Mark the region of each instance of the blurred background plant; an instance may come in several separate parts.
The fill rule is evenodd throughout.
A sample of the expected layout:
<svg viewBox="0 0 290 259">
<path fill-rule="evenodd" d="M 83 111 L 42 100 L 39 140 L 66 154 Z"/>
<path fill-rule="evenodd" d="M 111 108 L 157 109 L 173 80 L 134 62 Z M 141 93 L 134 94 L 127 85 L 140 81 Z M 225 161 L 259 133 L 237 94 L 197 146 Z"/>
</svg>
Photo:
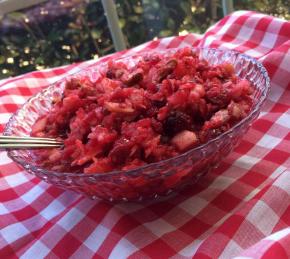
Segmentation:
<svg viewBox="0 0 290 259">
<path fill-rule="evenodd" d="M 101 56 L 114 52 L 114 48 L 102 5 L 100 0 L 48 0 L 43 3 L 18 11 L 8 13 L 0 17 L 0 79 L 36 70 L 63 65 L 90 59 L 96 59 Z M 223 17 L 223 11 L 219 0 L 181 0 L 177 1 L 167 0 L 115 0 L 117 10 L 119 17 L 119 24 L 125 36 L 127 47 L 132 47 L 157 37 L 162 37 L 185 34 L 189 32 L 202 33 L 212 24 Z M 290 20 L 290 7 L 289 0 L 236 0 L 234 6 L 235 10 L 244 9 L 257 11 L 277 16 L 286 19 Z"/>
</svg>

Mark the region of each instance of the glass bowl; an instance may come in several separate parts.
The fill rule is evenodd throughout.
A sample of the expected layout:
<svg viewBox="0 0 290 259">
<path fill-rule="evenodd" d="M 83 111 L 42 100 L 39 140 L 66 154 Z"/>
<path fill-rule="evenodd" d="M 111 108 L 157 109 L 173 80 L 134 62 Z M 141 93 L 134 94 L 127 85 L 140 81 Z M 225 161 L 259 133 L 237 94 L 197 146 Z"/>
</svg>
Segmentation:
<svg viewBox="0 0 290 259">
<path fill-rule="evenodd" d="M 261 106 L 265 100 L 270 88 L 270 82 L 265 68 L 256 60 L 248 56 L 234 51 L 214 49 L 198 48 L 194 48 L 201 58 L 206 60 L 211 64 L 220 64 L 225 62 L 229 62 L 233 64 L 237 75 L 241 78 L 245 78 L 252 82 L 254 89 L 253 97 L 254 101 L 254 105 L 248 116 L 238 123 L 228 131 L 202 145 L 192 149 L 183 154 L 173 158 L 150 164 L 132 170 L 124 171 L 115 171 L 107 173 L 98 174 L 68 173 L 45 170 L 37 165 L 34 160 L 33 153 L 29 150 L 8 150 L 8 156 L 20 165 L 28 172 L 53 185 L 81 193 L 93 199 L 99 198 L 111 201 L 140 201 L 146 198 L 156 198 L 160 196 L 166 195 L 181 188 L 186 185 L 195 183 L 202 176 L 217 166 L 224 157 L 229 154 L 246 132 L 254 120 L 258 117 Z M 30 135 L 32 125 L 38 117 L 48 112 L 51 109 L 53 97 L 62 95 L 66 78 L 53 84 L 28 100 L 10 119 L 6 126 L 4 135 L 13 135 L 26 136 Z M 76 77 L 89 76 L 91 80 L 95 80 L 100 76 L 99 71 L 106 68 L 106 63 L 96 65 L 69 77 Z M 126 56 L 115 61 L 126 61 L 130 66 L 134 66 L 141 56 L 146 54 Z M 161 51 L 165 54 L 176 51 L 176 49 Z"/>
</svg>

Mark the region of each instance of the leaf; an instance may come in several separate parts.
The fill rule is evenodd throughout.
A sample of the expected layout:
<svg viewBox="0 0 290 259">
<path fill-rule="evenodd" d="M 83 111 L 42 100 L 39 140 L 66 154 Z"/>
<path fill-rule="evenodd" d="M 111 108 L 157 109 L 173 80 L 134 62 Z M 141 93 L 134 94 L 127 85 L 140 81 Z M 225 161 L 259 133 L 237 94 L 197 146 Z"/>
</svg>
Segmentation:
<svg viewBox="0 0 290 259">
<path fill-rule="evenodd" d="M 143 13 L 143 9 L 142 6 L 134 6 L 133 9 L 134 7 L 134 12 L 137 14 L 142 14 Z"/>
<path fill-rule="evenodd" d="M 125 27 L 126 23 L 126 20 L 124 18 L 120 18 L 118 23 L 121 29 Z"/>
<path fill-rule="evenodd" d="M 91 30 L 91 34 L 93 39 L 99 39 L 101 35 L 101 32 L 97 29 L 95 28 Z"/>
<path fill-rule="evenodd" d="M 5 62 L 5 57 L 4 56 L 0 56 L 0 64 L 6 63 Z"/>
<path fill-rule="evenodd" d="M 170 30 L 162 30 L 161 32 L 160 30 L 159 36 L 164 37 L 166 37 L 172 35 L 172 31 Z"/>
<path fill-rule="evenodd" d="M 129 17 L 129 21 L 136 22 L 137 24 L 140 19 L 140 17 L 136 15 L 133 15 Z"/>
<path fill-rule="evenodd" d="M 12 12 L 6 15 L 11 19 L 18 21 L 21 21 L 26 18 L 26 15 L 20 12 Z"/>
<path fill-rule="evenodd" d="M 38 57 L 35 59 L 35 63 L 39 65 L 43 65 L 44 63 L 43 57 Z"/>
</svg>

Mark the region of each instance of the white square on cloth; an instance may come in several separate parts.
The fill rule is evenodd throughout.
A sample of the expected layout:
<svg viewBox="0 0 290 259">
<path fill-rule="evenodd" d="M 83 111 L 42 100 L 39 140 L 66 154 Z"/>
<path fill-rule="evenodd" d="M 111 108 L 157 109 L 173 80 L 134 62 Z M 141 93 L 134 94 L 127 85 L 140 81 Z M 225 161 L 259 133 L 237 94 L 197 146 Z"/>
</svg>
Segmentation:
<svg viewBox="0 0 290 259">
<path fill-rule="evenodd" d="M 277 38 L 278 35 L 273 33 L 267 32 L 266 33 L 265 31 L 264 36 L 262 40 L 259 44 L 259 45 L 264 47 L 267 48 L 272 49 L 275 45 Z"/>
<path fill-rule="evenodd" d="M 0 235 L 6 240 L 8 244 L 10 244 L 24 236 L 30 233 L 25 226 L 21 223 L 17 222 L 4 228 L 0 230 Z M 1 248 L 1 244 L 0 246 Z"/>
<path fill-rule="evenodd" d="M 22 258 L 28 258 L 26 259 L 33 258 L 45 258 L 45 257 L 50 251 L 50 249 L 40 241 L 38 240 L 27 250 L 26 251 L 21 257 Z"/>
<path fill-rule="evenodd" d="M 146 228 L 147 228 L 154 234 L 159 237 L 160 237 L 165 234 L 169 232 L 173 231 L 176 229 L 171 225 L 169 224 L 164 220 L 160 218 L 160 219 L 150 222 L 143 224 Z"/>
<path fill-rule="evenodd" d="M 84 242 L 84 243 L 87 247 L 93 251 L 97 251 L 104 241 L 109 233 L 111 231 L 101 225 L 99 225 L 90 235 Z"/>
<path fill-rule="evenodd" d="M 257 142 L 257 146 L 258 145 L 265 148 L 270 149 L 272 149 L 276 147 L 281 141 L 281 139 L 267 134 L 266 134 Z"/>
<path fill-rule="evenodd" d="M 250 222 L 257 228 L 266 236 L 270 234 L 272 230 L 275 226 L 279 220 L 279 218 L 276 214 L 266 203 L 262 201 L 258 201 L 249 213 L 246 218 L 249 222 Z"/>
</svg>

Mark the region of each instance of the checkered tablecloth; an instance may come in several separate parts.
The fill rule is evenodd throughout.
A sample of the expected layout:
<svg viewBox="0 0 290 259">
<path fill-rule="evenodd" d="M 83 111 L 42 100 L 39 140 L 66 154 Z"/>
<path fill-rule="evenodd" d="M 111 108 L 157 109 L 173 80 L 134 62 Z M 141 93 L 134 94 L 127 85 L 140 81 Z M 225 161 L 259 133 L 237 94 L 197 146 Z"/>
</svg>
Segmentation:
<svg viewBox="0 0 290 259">
<path fill-rule="evenodd" d="M 0 258 L 92 258 L 192 258 L 290 258 L 290 74 L 290 23 L 280 19 L 248 11 L 240 11 L 229 15 L 213 26 L 202 37 L 192 34 L 152 41 L 117 55 L 123 55 L 136 52 L 143 52 L 149 49 L 161 49 L 185 46 L 189 45 L 233 49 L 243 52 L 261 61 L 269 72 L 272 88 L 259 118 L 244 137 L 241 143 L 222 163 L 220 167 L 200 180 L 198 184 L 183 191 L 172 199 L 142 204 L 110 204 L 100 201 L 94 201 L 69 191 L 65 191 L 43 182 L 22 170 L 6 156 L 6 152 L 0 153 Z M 12 114 L 30 96 L 49 84 L 67 75 L 94 64 L 96 60 L 28 74 L 0 81 L 0 132 Z"/>
</svg>

